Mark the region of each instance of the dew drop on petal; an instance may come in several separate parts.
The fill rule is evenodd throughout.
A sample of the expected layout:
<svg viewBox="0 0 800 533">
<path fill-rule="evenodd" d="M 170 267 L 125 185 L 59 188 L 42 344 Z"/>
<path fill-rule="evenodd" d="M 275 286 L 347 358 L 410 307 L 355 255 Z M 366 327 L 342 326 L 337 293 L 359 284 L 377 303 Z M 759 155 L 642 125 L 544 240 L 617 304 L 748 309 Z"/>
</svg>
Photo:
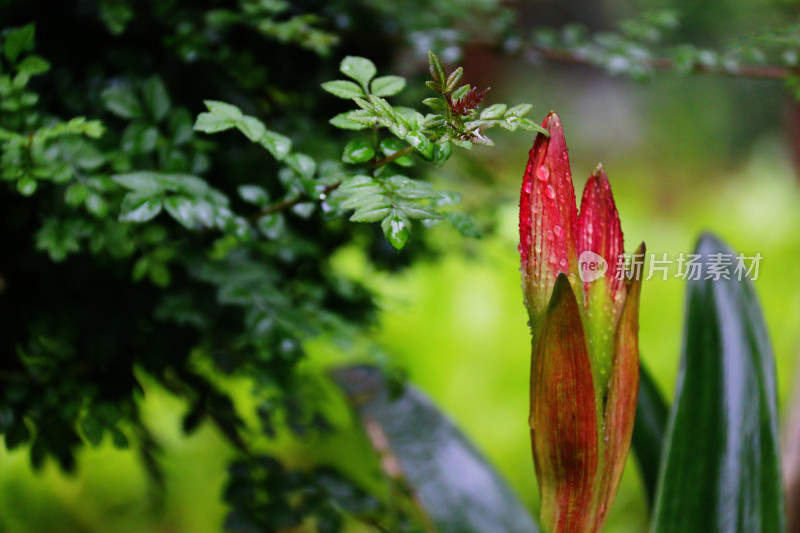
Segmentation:
<svg viewBox="0 0 800 533">
<path fill-rule="evenodd" d="M 564 258 L 562 258 L 559 263 L 561 267 L 562 268 L 566 269 L 568 265 L 567 260 Z"/>
<path fill-rule="evenodd" d="M 547 196 L 552 199 L 555 198 L 556 194 L 554 189 L 553 189 L 552 185 L 548 185 L 546 191 Z"/>
<path fill-rule="evenodd" d="M 543 165 L 538 169 L 537 174 L 537 178 L 542 181 L 548 181 L 550 176 L 550 170 L 548 166 L 547 165 Z"/>
<path fill-rule="evenodd" d="M 526 238 L 526 245 L 529 246 L 532 244 L 532 239 L 531 235 L 527 235 Z"/>
<path fill-rule="evenodd" d="M 548 241 L 552 241 L 554 239 L 554 235 L 552 230 L 548 230 L 547 233 L 547 239 Z"/>
<path fill-rule="evenodd" d="M 549 258 L 549 262 L 554 265 L 557 264 L 558 260 L 555 254 L 551 254 Z"/>
<path fill-rule="evenodd" d="M 564 234 L 564 229 L 559 225 L 555 225 L 553 229 L 553 231 L 557 237 L 562 237 Z"/>
<path fill-rule="evenodd" d="M 535 253 L 537 254 L 541 254 L 542 250 L 542 246 L 540 244 L 536 244 L 534 248 Z"/>
<path fill-rule="evenodd" d="M 522 243 L 520 243 L 518 247 L 518 251 L 521 255 L 524 251 L 524 248 Z"/>
<path fill-rule="evenodd" d="M 526 181 L 524 185 L 524 192 L 527 193 L 531 193 L 532 189 L 532 185 L 531 181 Z"/>
</svg>

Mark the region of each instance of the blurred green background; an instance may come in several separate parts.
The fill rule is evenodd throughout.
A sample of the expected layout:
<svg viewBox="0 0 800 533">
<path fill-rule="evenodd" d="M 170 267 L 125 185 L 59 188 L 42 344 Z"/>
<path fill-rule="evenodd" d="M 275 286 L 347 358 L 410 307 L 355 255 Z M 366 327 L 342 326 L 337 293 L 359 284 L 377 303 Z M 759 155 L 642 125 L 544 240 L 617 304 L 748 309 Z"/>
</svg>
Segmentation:
<svg viewBox="0 0 800 533">
<path fill-rule="evenodd" d="M 465 80 L 477 86 L 493 86 L 487 101 L 531 102 L 538 121 L 552 108 L 562 116 L 578 192 L 596 163 L 603 162 L 612 184 L 629 253 L 643 240 L 656 256 L 690 254 L 701 231 L 713 231 L 741 253 L 762 256 L 757 284 L 777 360 L 781 410 L 785 413 L 794 392 L 800 333 L 800 208 L 800 180 L 795 162 L 798 149 L 793 134 L 800 114 L 780 82 L 662 75 L 645 84 L 611 78 L 588 67 L 531 64 L 520 58 L 497 58 L 478 47 L 466 50 Z M 381 295 L 381 320 L 373 336 L 408 374 L 410 381 L 430 395 L 482 449 L 532 510 L 537 500 L 527 424 L 529 337 L 519 284 L 517 244 L 517 207 L 519 188 L 533 135 L 496 135 L 496 148 L 462 153 L 435 179 L 437 187 L 457 190 L 489 230 L 482 240 L 466 242 L 444 225 L 414 235 L 438 251 L 438 255 L 399 274 L 376 273 L 358 248 L 346 249 L 332 259 L 332 267 L 369 285 Z M 219 532 L 226 511 L 219 497 L 230 453 L 221 437 L 208 425 L 186 438 L 179 429 L 185 405 L 154 385 L 147 387 L 142 403 L 146 419 L 162 445 L 166 482 L 163 500 L 157 498 L 136 456 L 107 445 L 81 452 L 77 475 L 67 477 L 49 463 L 41 474 L 32 474 L 26 449 L 0 453 L 0 531 Z M 668 398 L 673 392 L 680 354 L 685 281 L 652 279 L 643 288 L 640 341 L 643 360 Z M 780 9 L 760 10 L 741 2 L 721 2 L 715 11 L 700 2 L 671 2 L 670 6 L 683 11 L 686 39 L 719 41 L 779 19 Z M 607 531 L 647 531 L 645 500 L 635 461 L 630 459 Z M 305 370 L 312 375 L 332 364 L 353 360 L 322 338 L 313 342 Z M 284 446 L 284 453 L 300 465 L 310 453 L 344 456 L 348 451 L 317 436 L 300 449 Z M 555 11 L 552 20 L 568 19 L 576 14 L 548 2 L 520 2 L 518 7 L 525 21 L 540 9 Z M 607 1 L 600 10 L 606 21 L 633 15 L 632 2 Z M 238 384 L 244 401 L 249 385 Z"/>
</svg>

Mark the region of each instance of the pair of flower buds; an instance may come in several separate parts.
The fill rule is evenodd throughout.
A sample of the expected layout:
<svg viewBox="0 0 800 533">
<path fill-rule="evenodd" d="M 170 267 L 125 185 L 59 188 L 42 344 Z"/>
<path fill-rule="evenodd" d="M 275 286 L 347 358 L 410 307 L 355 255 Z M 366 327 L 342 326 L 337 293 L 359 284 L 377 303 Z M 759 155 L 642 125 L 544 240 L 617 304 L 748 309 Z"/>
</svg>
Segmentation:
<svg viewBox="0 0 800 533">
<path fill-rule="evenodd" d="M 559 117 L 552 111 L 542 125 L 549 135 L 537 134 L 529 159 L 522 185 L 519 223 L 522 284 L 532 335 L 529 420 L 535 468 L 541 494 L 541 526 L 550 533 L 600 532 L 616 494 L 630 446 L 639 385 L 638 332 L 640 280 L 612 268 L 624 252 L 620 222 L 608 179 L 600 165 L 587 180 L 578 213 L 563 129 Z M 582 261 L 587 257 L 605 261 L 606 273 L 598 276 L 595 261 Z M 645 253 L 643 243 L 636 254 Z"/>
</svg>

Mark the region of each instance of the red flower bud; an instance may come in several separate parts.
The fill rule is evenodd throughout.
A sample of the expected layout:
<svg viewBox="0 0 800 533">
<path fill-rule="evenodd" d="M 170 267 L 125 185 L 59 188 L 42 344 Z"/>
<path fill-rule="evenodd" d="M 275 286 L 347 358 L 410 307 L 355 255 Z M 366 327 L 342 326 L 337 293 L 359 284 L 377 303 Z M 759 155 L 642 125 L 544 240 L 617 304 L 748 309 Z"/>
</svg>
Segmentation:
<svg viewBox="0 0 800 533">
<path fill-rule="evenodd" d="M 542 502 L 541 521 L 546 531 L 576 533 L 600 531 L 618 488 L 630 444 L 638 390 L 638 308 L 640 279 L 631 279 L 617 266 L 624 249 L 620 223 L 607 175 L 599 166 L 586 183 L 578 215 L 563 130 L 559 117 L 551 112 L 542 125 L 551 135 L 537 134 L 524 176 L 520 204 L 520 247 L 523 288 L 533 336 L 532 346 L 530 423 L 533 453 Z"/>
</svg>

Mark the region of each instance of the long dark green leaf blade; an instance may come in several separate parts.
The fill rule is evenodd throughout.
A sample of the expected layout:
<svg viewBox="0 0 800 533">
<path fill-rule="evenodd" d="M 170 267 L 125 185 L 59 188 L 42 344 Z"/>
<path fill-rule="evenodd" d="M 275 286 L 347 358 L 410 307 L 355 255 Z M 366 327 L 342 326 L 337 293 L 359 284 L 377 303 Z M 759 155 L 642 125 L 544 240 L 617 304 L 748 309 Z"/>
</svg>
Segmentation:
<svg viewBox="0 0 800 533">
<path fill-rule="evenodd" d="M 776 387 L 773 355 L 762 315 L 753 287 L 747 279 L 737 280 L 736 255 L 712 235 L 703 235 L 696 250 L 704 258 L 700 279 L 689 282 L 684 343 L 680 372 L 666 438 L 656 508 L 654 529 L 657 533 L 728 532 L 757 533 L 781 533 L 785 531 L 784 498 L 779 466 Z M 732 265 L 721 269 L 732 279 L 714 279 L 717 254 L 733 258 Z"/>
<path fill-rule="evenodd" d="M 391 453 L 398 461 L 403 475 L 438 533 L 488 532 L 521 533 L 535 533 L 539 531 L 533 519 L 499 475 L 450 420 L 441 413 L 422 393 L 407 385 L 398 398 L 390 400 L 386 383 L 377 367 L 357 366 L 338 369 L 333 373 L 334 379 L 344 391 L 364 422 L 378 425 L 380 431 L 386 438 Z"/>
<path fill-rule="evenodd" d="M 650 509 L 654 504 L 662 449 L 669 410 L 668 406 L 649 372 L 644 365 L 640 365 L 640 386 L 632 442 L 633 448 L 640 468 L 647 493 Z"/>
</svg>

